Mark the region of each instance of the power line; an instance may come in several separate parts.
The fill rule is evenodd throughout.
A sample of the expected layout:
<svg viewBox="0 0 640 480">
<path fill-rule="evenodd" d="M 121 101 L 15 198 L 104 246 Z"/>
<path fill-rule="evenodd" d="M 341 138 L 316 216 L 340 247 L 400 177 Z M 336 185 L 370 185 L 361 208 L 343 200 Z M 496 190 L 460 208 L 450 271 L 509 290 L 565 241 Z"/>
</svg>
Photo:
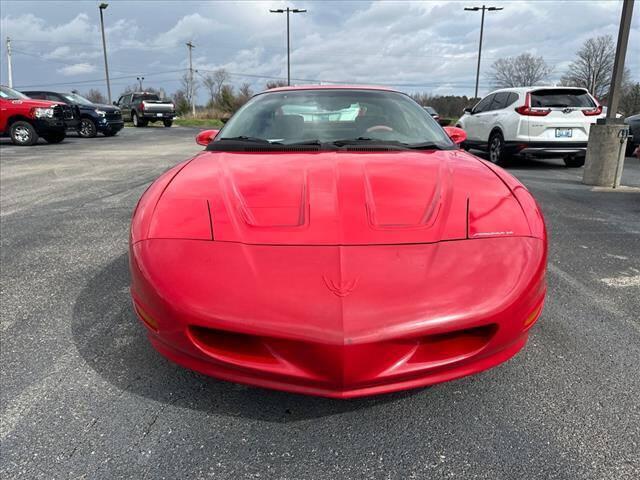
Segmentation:
<svg viewBox="0 0 640 480">
<path fill-rule="evenodd" d="M 104 81 L 104 77 L 99 79 L 95 79 L 76 81 L 66 82 L 50 83 L 42 84 L 22 85 L 18 87 L 19 89 L 30 88 L 35 88 L 51 86 L 60 86 L 73 85 L 90 84 L 93 82 L 100 82 Z M 143 73 L 146 77 L 153 76 L 162 75 L 172 73 L 182 72 L 186 69 L 181 69 L 177 70 L 171 70 L 159 72 Z M 112 77 L 113 80 L 131 79 L 135 79 L 137 75 L 125 75 L 127 76 Z"/>
</svg>

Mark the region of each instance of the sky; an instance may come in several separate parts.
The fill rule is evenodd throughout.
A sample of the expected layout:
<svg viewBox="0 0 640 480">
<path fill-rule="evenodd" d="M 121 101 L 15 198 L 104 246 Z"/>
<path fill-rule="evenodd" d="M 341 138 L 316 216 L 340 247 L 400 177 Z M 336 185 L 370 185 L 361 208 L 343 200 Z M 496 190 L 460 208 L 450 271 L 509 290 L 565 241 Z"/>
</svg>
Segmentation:
<svg viewBox="0 0 640 480">
<path fill-rule="evenodd" d="M 472 95 L 474 90 L 481 13 L 464 11 L 465 6 L 482 5 L 478 2 L 390 1 L 149 1 L 108 0 L 109 6 L 104 12 L 110 74 L 114 100 L 126 86 L 136 84 L 136 76 L 145 76 L 144 85 L 163 89 L 170 94 L 180 87 L 180 78 L 188 69 L 187 41 L 194 42 L 193 61 L 198 77 L 221 67 L 231 73 L 230 82 L 237 86 L 247 81 L 256 92 L 262 90 L 270 78 L 286 78 L 286 15 L 269 13 L 269 9 L 292 7 L 308 10 L 291 16 L 291 75 L 293 84 L 338 82 L 387 85 L 408 92 Z M 10 1 L 0 0 L 0 83 L 7 84 L 6 36 L 12 39 L 14 87 L 26 89 L 45 88 L 61 91 L 76 89 L 83 93 L 94 87 L 106 93 L 98 1 Z M 505 8 L 500 12 L 486 12 L 479 93 L 484 94 L 492 89 L 488 75 L 492 61 L 526 52 L 542 56 L 554 69 L 550 82 L 558 81 L 582 43 L 591 36 L 610 34 L 617 38 L 622 2 L 618 0 L 567 1 L 530 0 L 526 1 L 496 1 L 485 4 Z M 626 60 L 633 80 L 640 81 L 640 14 L 637 7 L 633 19 Z M 201 87 L 198 100 L 204 102 L 207 96 Z"/>
</svg>

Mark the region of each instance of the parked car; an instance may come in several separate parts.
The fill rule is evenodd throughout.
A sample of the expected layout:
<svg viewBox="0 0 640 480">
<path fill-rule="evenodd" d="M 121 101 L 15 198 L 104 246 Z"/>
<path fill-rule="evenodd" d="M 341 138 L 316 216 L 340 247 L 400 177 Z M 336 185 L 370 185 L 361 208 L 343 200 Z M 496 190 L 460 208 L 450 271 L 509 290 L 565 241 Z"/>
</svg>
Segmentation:
<svg viewBox="0 0 640 480">
<path fill-rule="evenodd" d="M 504 164 L 514 154 L 536 157 L 561 156 L 568 167 L 579 167 L 584 164 L 590 127 L 597 119 L 602 117 L 603 108 L 587 90 L 582 88 L 554 87 L 524 87 L 497 90 L 486 96 L 472 108 L 466 109 L 457 124 L 467 132 L 464 148 L 476 148 L 488 151 L 490 162 Z"/>
<path fill-rule="evenodd" d="M 34 99 L 41 99 L 65 103 L 70 106 L 75 110 L 78 121 L 76 125 L 68 125 L 69 129 L 76 130 L 81 137 L 88 138 L 96 137 L 97 133 L 102 133 L 106 136 L 111 136 L 115 135 L 123 128 L 124 124 L 119 108 L 111 105 L 97 104 L 75 93 L 61 93 L 49 91 L 23 91 L 21 92 Z"/>
<path fill-rule="evenodd" d="M 624 121 L 625 124 L 629 125 L 629 133 L 631 137 L 628 139 L 626 153 L 628 157 L 634 153 L 635 149 L 640 147 L 640 113 L 632 116 L 627 117 Z"/>
<path fill-rule="evenodd" d="M 519 181 L 500 168 L 458 148 L 465 131 L 440 125 L 406 94 L 374 87 L 310 86 L 273 89 L 255 96 L 219 131 L 202 131 L 196 138 L 207 150 L 167 171 L 146 190 L 133 213 L 129 239 L 132 304 L 154 347 L 169 359 L 191 369 L 226 380 L 301 393 L 341 398 L 357 397 L 425 386 L 473 374 L 504 362 L 522 348 L 542 310 L 546 291 L 547 230 L 536 202 Z"/>
<path fill-rule="evenodd" d="M 430 106 L 424 106 L 423 108 L 437 121 L 441 120 L 440 119 L 440 116 L 436 110 L 432 107 Z"/>
<path fill-rule="evenodd" d="M 158 95 L 152 93 L 142 92 L 135 92 L 126 94 L 120 97 L 116 104 L 121 110 L 124 121 L 131 121 L 135 127 L 144 127 L 150 122 L 162 121 L 165 127 L 172 127 L 173 120 L 176 115 L 174 102 L 167 100 L 161 100 Z"/>
<path fill-rule="evenodd" d="M 9 136 L 14 144 L 22 146 L 34 145 L 40 136 L 50 143 L 59 143 L 66 137 L 66 122 L 73 122 L 75 117 L 72 109 L 65 104 L 49 101 L 31 99 L 25 95 L 11 88 L 0 85 L 0 135 Z"/>
</svg>

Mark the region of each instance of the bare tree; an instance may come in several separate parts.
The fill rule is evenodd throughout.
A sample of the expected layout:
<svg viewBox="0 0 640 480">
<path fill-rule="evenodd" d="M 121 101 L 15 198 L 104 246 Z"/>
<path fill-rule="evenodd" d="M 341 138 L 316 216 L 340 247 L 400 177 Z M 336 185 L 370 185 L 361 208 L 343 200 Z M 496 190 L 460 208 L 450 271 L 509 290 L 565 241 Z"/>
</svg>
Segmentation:
<svg viewBox="0 0 640 480">
<path fill-rule="evenodd" d="M 635 114 L 640 113 L 640 82 L 633 83 L 635 84 L 630 85 L 623 90 L 623 93 L 620 99 L 620 109 L 628 116 Z"/>
<path fill-rule="evenodd" d="M 86 98 L 92 102 L 98 104 L 106 104 L 107 100 L 100 90 L 94 89 L 90 89 L 87 93 L 83 95 Z"/>
<path fill-rule="evenodd" d="M 207 90 L 209 94 L 209 106 L 213 106 L 216 101 L 219 97 L 221 93 L 223 87 L 225 83 L 229 80 L 230 76 L 225 69 L 217 69 L 213 73 L 209 73 L 203 77 L 203 84 Z"/>
<path fill-rule="evenodd" d="M 593 95 L 600 99 L 608 94 L 614 64 L 615 50 L 615 45 L 611 35 L 606 35 L 587 39 L 577 53 L 577 57 L 569 66 L 567 71 L 560 80 L 563 85 L 581 87 L 588 89 Z"/>
<path fill-rule="evenodd" d="M 542 56 L 534 56 L 528 53 L 524 53 L 516 57 L 509 57 L 498 59 L 492 64 L 489 76 L 494 86 L 500 88 L 516 87 L 537 85 L 546 80 L 552 72 L 553 68 L 547 64 Z"/>
<path fill-rule="evenodd" d="M 196 96 L 198 89 L 199 85 L 194 76 L 192 80 L 192 78 L 188 71 L 181 77 L 181 89 L 185 94 L 185 98 L 189 105 L 192 105 L 192 101 Z"/>
<path fill-rule="evenodd" d="M 240 86 L 238 94 L 236 97 L 236 103 L 238 108 L 248 101 L 253 95 L 253 93 L 249 84 L 245 82 Z"/>
<path fill-rule="evenodd" d="M 271 80 L 266 83 L 266 89 L 270 89 L 287 86 L 287 82 L 284 80 Z"/>
</svg>

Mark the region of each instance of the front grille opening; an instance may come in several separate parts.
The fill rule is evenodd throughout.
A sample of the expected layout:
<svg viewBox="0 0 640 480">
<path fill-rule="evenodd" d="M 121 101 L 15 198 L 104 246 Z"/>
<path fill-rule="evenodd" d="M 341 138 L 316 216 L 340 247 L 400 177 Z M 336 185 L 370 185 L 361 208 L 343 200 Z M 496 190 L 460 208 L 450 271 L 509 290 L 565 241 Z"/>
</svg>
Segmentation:
<svg viewBox="0 0 640 480">
<path fill-rule="evenodd" d="M 497 324 L 488 325 L 441 334 L 426 336 L 419 339 L 419 346 L 408 363 L 424 363 L 439 362 L 469 356 L 477 352 L 485 346 L 491 339 L 497 331 Z"/>
<path fill-rule="evenodd" d="M 208 354 L 221 360 L 228 361 L 233 363 L 252 364 L 276 364 L 278 361 L 264 343 L 262 337 L 197 326 L 190 326 L 189 331 L 194 342 L 201 350 Z"/>
</svg>

